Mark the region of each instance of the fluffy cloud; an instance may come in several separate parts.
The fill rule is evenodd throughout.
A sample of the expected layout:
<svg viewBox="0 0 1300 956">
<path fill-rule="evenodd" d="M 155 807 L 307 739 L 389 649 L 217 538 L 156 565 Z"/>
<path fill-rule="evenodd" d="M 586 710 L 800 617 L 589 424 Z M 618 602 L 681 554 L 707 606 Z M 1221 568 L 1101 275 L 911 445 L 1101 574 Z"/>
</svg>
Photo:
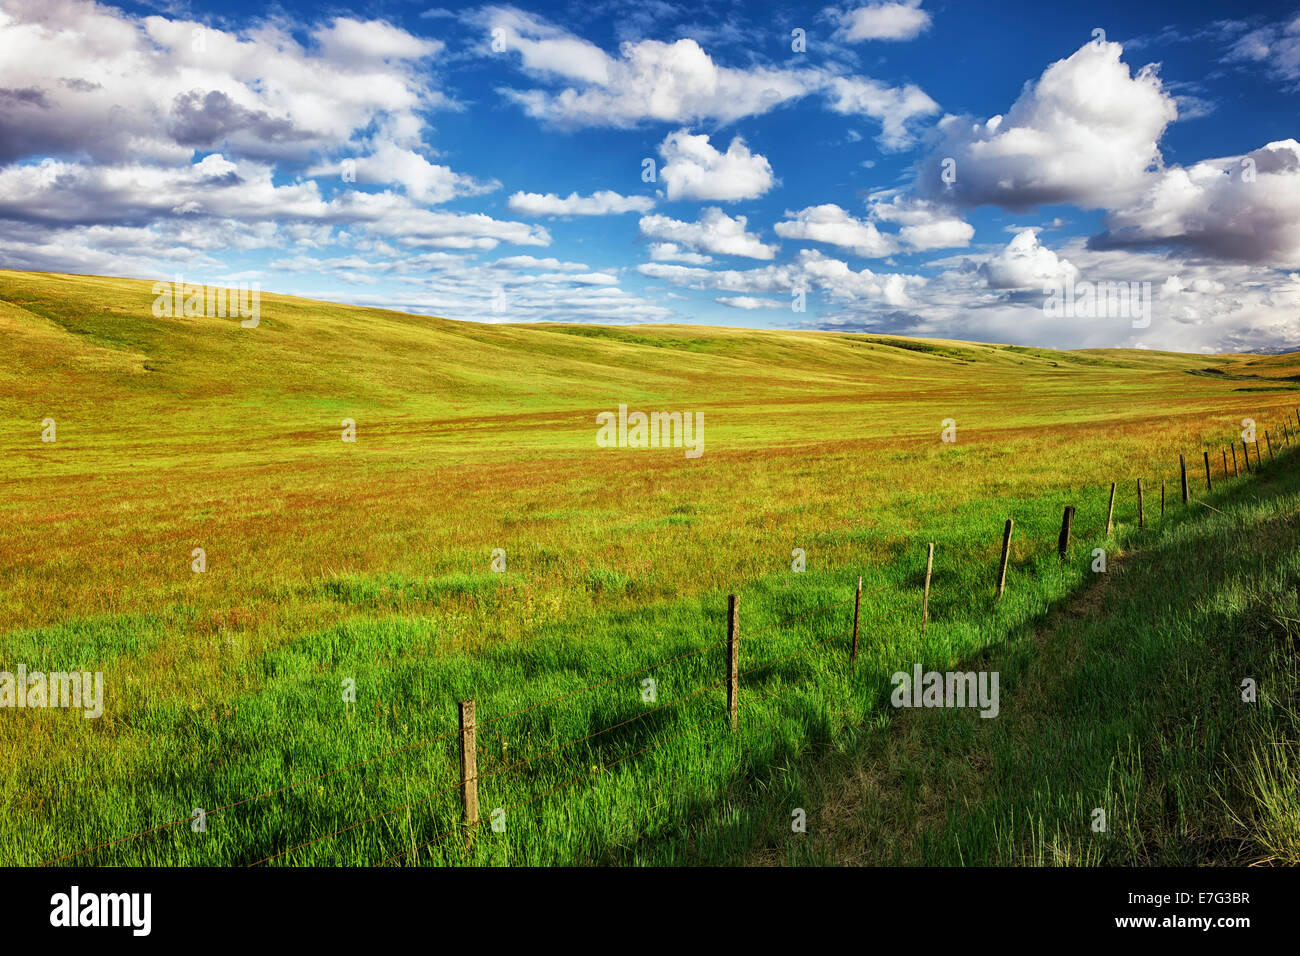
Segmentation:
<svg viewBox="0 0 1300 956">
<path fill-rule="evenodd" d="M 617 59 L 595 45 L 536 17 L 513 8 L 488 8 L 481 19 L 488 32 L 487 44 L 499 37 L 507 53 L 518 54 L 525 70 L 539 76 L 577 84 L 554 94 L 541 90 L 509 90 L 506 94 L 533 117 L 567 126 L 632 126 L 644 118 L 679 123 L 710 119 L 725 123 L 766 112 L 783 103 L 802 97 L 817 89 L 821 81 L 816 73 L 763 67 L 747 70 L 718 66 L 693 38 L 669 43 L 652 40 L 624 44 Z"/>
<path fill-rule="evenodd" d="M 822 68 L 727 67 L 716 63 L 695 39 L 683 38 L 670 43 L 650 39 L 623 43 L 616 58 L 599 47 L 540 18 L 513 8 L 491 7 L 472 17 L 485 29 L 484 52 L 491 56 L 516 55 L 525 72 L 538 81 L 561 89 L 509 89 L 502 92 L 534 118 L 564 127 L 605 126 L 628 128 L 646 120 L 684 124 L 708 121 L 724 124 L 768 112 L 811 95 L 822 95 L 832 110 L 847 115 L 865 115 L 883 123 L 882 144 L 891 150 L 911 141 L 909 126 L 915 118 L 936 113 L 939 107 L 913 84 L 897 89 L 866 77 L 842 76 Z M 491 53 L 494 42 L 503 50 Z"/>
<path fill-rule="evenodd" d="M 790 304 L 778 300 L 748 296 L 716 297 L 716 302 L 727 307 L 750 311 L 764 309 L 781 309 L 788 308 Z"/>
<path fill-rule="evenodd" d="M 863 258 L 878 258 L 892 254 L 898 247 L 892 236 L 882 235 L 873 223 L 856 219 L 836 204 L 824 204 L 801 210 L 797 213 L 786 212 L 787 220 L 776 224 L 774 230 L 778 236 L 787 239 L 807 240 L 832 244 Z"/>
<path fill-rule="evenodd" d="M 423 207 L 499 188 L 429 160 L 433 152 L 422 140 L 425 110 L 455 105 L 432 86 L 431 60 L 444 46 L 386 23 L 339 17 L 292 34 L 274 22 L 248 21 L 238 32 L 157 16 L 141 18 L 81 0 L 11 0 L 0 13 L 0 164 L 0 231 L 8 236 L 2 259 L 7 266 L 144 276 L 177 266 L 211 269 L 226 254 L 299 246 L 318 250 L 344 241 L 360 254 L 327 259 L 339 270 L 359 270 L 363 254 L 409 256 L 414 262 L 430 249 L 487 250 L 503 242 L 528 246 L 549 245 L 546 229 L 478 214 L 436 212 Z"/>
<path fill-rule="evenodd" d="M 389 139 L 377 138 L 371 141 L 369 154 L 354 158 L 346 158 L 336 163 L 314 165 L 306 171 L 309 176 L 348 177 L 348 181 L 364 184 L 400 184 L 407 196 L 420 203 L 439 204 L 458 197 L 484 194 L 500 187 L 498 182 L 478 182 L 472 177 L 455 172 L 445 165 L 433 164 L 413 149 L 403 147 Z"/>
<path fill-rule="evenodd" d="M 423 65 L 441 50 L 441 43 L 415 37 L 385 23 L 339 18 L 306 33 L 313 44 L 304 47 L 288 31 L 263 23 L 240 34 L 214 29 L 201 23 L 153 16 L 140 19 L 84 0 L 8 0 L 0 14 L 0 88 L 24 94 L 7 97 L 0 112 L 0 162 L 36 155 L 89 156 L 99 162 L 188 160 L 193 149 L 209 149 L 254 158 L 303 157 L 344 144 L 384 114 L 399 124 L 418 124 L 415 111 L 448 102 L 431 85 Z"/>
<path fill-rule="evenodd" d="M 548 246 L 552 238 L 543 227 L 499 220 L 483 214 L 439 212 L 415 206 L 406 196 L 391 192 L 342 191 L 327 201 L 314 181 L 276 185 L 273 166 L 247 161 L 233 162 L 215 153 L 197 163 L 175 168 L 152 165 L 92 166 L 47 159 L 38 164 L 0 167 L 0 220 L 37 225 L 66 237 L 87 235 L 83 227 L 147 222 L 148 230 L 130 233 L 138 244 L 153 236 L 159 262 L 188 257 L 175 243 L 180 242 L 194 249 L 274 247 L 306 236 L 318 246 L 333 227 L 350 228 L 368 236 L 390 238 L 403 248 L 491 249 L 502 242 L 532 246 Z M 19 258 L 10 252 L 32 268 L 56 268 L 55 263 L 68 261 L 64 252 L 42 267 L 38 248 Z M 155 270 L 133 268 L 129 274 L 147 274 Z"/>
<path fill-rule="evenodd" d="M 586 263 L 564 262 L 551 257 L 540 258 L 529 255 L 517 255 L 497 259 L 486 265 L 497 268 L 522 269 L 542 269 L 553 272 L 590 272 L 590 268 Z"/>
<path fill-rule="evenodd" d="M 1153 175 L 1140 196 L 1134 202 L 1110 212 L 1106 218 L 1107 231 L 1093 239 L 1091 244 L 1098 249 L 1160 245 L 1178 245 L 1218 259 L 1264 264 L 1287 269 L 1300 268 L 1300 142 L 1290 139 L 1271 143 L 1244 156 L 1207 160 L 1187 168 L 1175 167 Z"/>
<path fill-rule="evenodd" d="M 668 242 L 656 242 L 649 245 L 650 260 L 660 262 L 679 262 L 691 265 L 705 265 L 714 261 L 711 256 L 691 252 L 674 243 Z"/>
<path fill-rule="evenodd" d="M 272 263 L 281 272 L 326 276 L 351 286 L 375 287 L 381 280 L 387 288 L 358 294 L 344 289 L 328 296 L 335 301 L 488 322 L 654 322 L 677 318 L 672 311 L 621 288 L 616 275 L 587 271 L 587 265 L 529 256 L 515 256 L 479 263 L 469 254 L 436 252 L 396 258 L 386 253 L 380 256 L 292 257 Z"/>
<path fill-rule="evenodd" d="M 481 268 L 465 268 L 421 276 L 403 276 L 399 281 L 409 289 L 358 294 L 343 291 L 330 298 L 352 304 L 489 322 L 566 322 L 591 323 L 662 322 L 680 318 L 674 312 L 612 284 L 577 285 L 554 275 L 521 275 L 505 278 Z"/>
<path fill-rule="evenodd" d="M 1088 43 L 1068 58 L 1052 64 L 1035 83 L 1027 86 L 1005 116 L 995 116 L 984 123 L 951 116 L 939 122 L 940 142 L 921 168 L 916 184 L 924 197 L 964 206 L 992 204 L 1013 210 L 1051 203 L 1073 203 L 1090 208 L 1109 207 L 1129 200 L 1146 185 L 1148 171 L 1162 162 L 1158 143 L 1167 125 L 1177 117 L 1176 105 L 1151 67 L 1144 67 L 1134 76 L 1122 61 L 1119 43 Z M 945 168 L 953 170 L 955 182 L 944 182 Z"/>
<path fill-rule="evenodd" d="M 911 84 L 901 87 L 892 87 L 872 79 L 859 77 L 834 77 L 827 81 L 828 106 L 835 112 L 848 115 L 865 115 L 882 123 L 882 132 L 877 142 L 886 150 L 897 150 L 910 146 L 914 139 L 912 124 L 917 118 L 932 115 L 939 111 L 939 105 L 918 87 Z"/>
<path fill-rule="evenodd" d="M 508 206 L 511 211 L 521 215 L 536 216 L 599 216 L 632 212 L 648 212 L 654 205 L 654 201 L 646 196 L 623 196 L 616 192 L 603 189 L 588 197 L 582 197 L 575 192 L 564 198 L 551 194 L 516 192 L 509 198 Z"/>
<path fill-rule="evenodd" d="M 929 13 L 920 9 L 920 0 L 903 0 L 903 2 L 875 2 L 836 15 L 840 25 L 835 37 L 851 42 L 870 40 L 889 40 L 893 41 L 913 39 L 930 26 L 931 20 Z"/>
<path fill-rule="evenodd" d="M 782 292 L 821 290 L 833 301 L 901 307 L 910 304 L 909 291 L 924 287 L 927 281 L 921 276 L 899 274 L 879 275 L 868 269 L 854 271 L 843 261 L 825 256 L 815 250 L 802 250 L 792 262 L 744 270 L 715 270 L 660 263 L 644 263 L 637 270 L 647 277 L 664 280 L 682 287 L 738 293 L 745 295 Z"/>
<path fill-rule="evenodd" d="M 1078 277 L 1080 271 L 1070 262 L 1057 256 L 1055 252 L 1039 243 L 1035 229 L 1026 229 L 1015 236 L 1002 251 L 983 264 L 982 273 L 991 289 L 1042 289 L 1045 284 L 1063 283 Z"/>
<path fill-rule="evenodd" d="M 842 298 L 806 324 L 816 328 L 881 332 L 1071 349 L 1078 348 L 1145 347 L 1186 352 L 1238 352 L 1300 347 L 1300 272 L 1281 273 L 1263 266 L 1216 262 L 1200 256 L 1185 258 L 1166 252 L 1090 250 L 1082 237 L 1069 240 L 1048 256 L 1036 251 L 1041 245 L 1023 237 L 1017 255 L 1003 248 L 953 256 L 927 263 L 939 273 L 924 283 L 905 286 L 911 305 L 896 307 L 874 297 Z M 1132 314 L 1098 314 L 1083 320 L 1057 317 L 1047 307 L 1046 282 L 1136 283 L 1141 301 L 1150 307 L 1150 325 L 1135 327 Z M 989 272 L 1001 287 L 994 288 Z"/>
<path fill-rule="evenodd" d="M 898 237 L 902 244 L 916 251 L 967 246 L 974 234 L 974 228 L 947 206 L 891 191 L 885 191 L 871 195 L 871 214 L 875 219 L 900 225 Z"/>
<path fill-rule="evenodd" d="M 730 217 L 718 207 L 706 207 L 697 222 L 686 222 L 659 215 L 643 217 L 640 221 L 640 230 L 645 236 L 683 245 L 698 251 L 766 260 L 773 260 L 777 246 L 764 244 L 758 235 L 744 231 L 748 220 L 744 216 Z"/>
<path fill-rule="evenodd" d="M 771 189 L 774 183 L 772 167 L 764 156 L 751 153 L 740 137 L 733 138 L 726 152 L 722 153 L 711 146 L 707 135 L 691 135 L 687 129 L 681 129 L 666 136 L 658 149 L 665 162 L 660 174 L 665 184 L 667 199 L 674 200 L 732 201 L 757 198 Z"/>
<path fill-rule="evenodd" d="M 825 204 L 806 208 L 796 213 L 786 211 L 787 220 L 775 224 L 774 231 L 782 238 L 822 242 L 837 246 L 863 258 L 882 258 L 903 250 L 918 251 L 967 246 L 975 231 L 948 206 L 919 199 L 895 190 L 886 190 L 871 195 L 868 199 L 871 219 L 901 225 L 897 233 L 882 233 L 873 221 L 857 219 L 836 204 Z"/>
</svg>

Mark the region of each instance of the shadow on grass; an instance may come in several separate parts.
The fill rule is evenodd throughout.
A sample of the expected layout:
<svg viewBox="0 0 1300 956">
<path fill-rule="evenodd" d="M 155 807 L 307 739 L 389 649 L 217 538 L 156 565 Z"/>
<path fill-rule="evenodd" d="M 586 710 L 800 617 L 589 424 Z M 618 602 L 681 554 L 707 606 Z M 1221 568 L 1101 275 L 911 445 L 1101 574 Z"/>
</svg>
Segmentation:
<svg viewBox="0 0 1300 956">
<path fill-rule="evenodd" d="M 689 803 L 694 825 L 684 834 L 665 827 L 644 834 L 608 862 L 672 858 L 675 862 L 734 863 L 748 858 L 756 845 L 782 846 L 804 862 L 837 862 L 835 847 L 790 844 L 790 806 L 813 807 L 864 768 L 900 791 L 883 819 L 868 812 L 840 827 L 856 845 L 882 845 L 875 863 L 1078 863 L 1144 865 L 1236 863 L 1260 858 L 1259 842 L 1248 826 L 1283 834 L 1281 856 L 1287 854 L 1285 818 L 1295 807 L 1266 805 L 1243 784 L 1252 755 L 1295 737 L 1294 712 L 1267 697 L 1282 684 L 1277 655 L 1295 655 L 1299 614 L 1295 589 L 1300 573 L 1300 519 L 1285 510 L 1300 490 L 1300 455 L 1289 447 L 1247 479 L 1227 482 L 1171 506 L 1164 522 L 1142 532 L 1128 528 L 1114 539 L 1126 551 L 1108 575 L 1085 575 L 1079 585 L 959 664 L 960 670 L 1001 670 L 1004 719 L 981 722 L 972 712 L 914 711 L 902 716 L 920 725 L 900 741 L 895 716 L 884 730 L 851 733 L 848 753 L 828 754 L 829 724 L 817 733 L 818 745 L 798 756 L 778 746 L 772 760 L 743 768 L 734 780 Z M 944 806 L 942 793 L 930 795 L 930 808 L 905 808 L 906 794 L 955 777 L 954 767 L 977 767 L 978 793 L 960 806 Z M 1113 807 L 1115 820 L 1107 840 L 1094 839 L 1087 814 L 1098 803 Z M 1240 707 L 1241 678 L 1257 674 L 1262 694 L 1257 708 Z M 773 779 L 774 764 L 789 772 Z"/>
</svg>

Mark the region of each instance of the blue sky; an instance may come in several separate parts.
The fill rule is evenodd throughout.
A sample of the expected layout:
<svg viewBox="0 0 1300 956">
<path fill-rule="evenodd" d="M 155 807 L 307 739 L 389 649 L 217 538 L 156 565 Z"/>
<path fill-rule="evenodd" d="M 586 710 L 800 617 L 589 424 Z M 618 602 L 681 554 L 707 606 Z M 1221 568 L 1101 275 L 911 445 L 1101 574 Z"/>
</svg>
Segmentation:
<svg viewBox="0 0 1300 956">
<path fill-rule="evenodd" d="M 478 321 L 669 322 L 896 333 L 1072 348 L 1110 346 L 1249 352 L 1300 347 L 1300 10 L 1295 4 L 885 2 L 822 7 L 751 3 L 610 2 L 434 7 L 424 4 L 95 4 L 73 0 L 0 0 L 0 267 L 216 282 L 257 281 L 262 289 Z M 1132 308 L 1054 313 L 1045 306 L 1050 290 L 1123 282 Z"/>
</svg>

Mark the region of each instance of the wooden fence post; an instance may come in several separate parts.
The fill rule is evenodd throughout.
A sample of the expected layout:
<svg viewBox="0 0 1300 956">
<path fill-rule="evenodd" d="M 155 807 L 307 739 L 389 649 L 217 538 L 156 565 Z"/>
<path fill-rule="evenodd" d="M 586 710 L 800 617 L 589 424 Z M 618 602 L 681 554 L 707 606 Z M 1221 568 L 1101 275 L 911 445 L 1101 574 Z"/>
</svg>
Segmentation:
<svg viewBox="0 0 1300 956">
<path fill-rule="evenodd" d="M 1013 519 L 1008 518 L 1005 525 L 996 590 L 996 599 L 1000 600 L 1003 594 L 1009 555 L 1009 551 L 1013 528 Z"/>
<path fill-rule="evenodd" d="M 928 543 L 928 553 L 924 584 L 922 615 L 922 633 L 925 632 L 928 621 L 928 603 L 930 591 L 934 552 L 934 542 Z"/>
<path fill-rule="evenodd" d="M 859 628 L 860 604 L 862 584 L 862 579 L 860 575 L 857 580 L 855 599 L 854 617 L 852 643 L 851 660 L 855 665 L 857 654 Z"/>
<path fill-rule="evenodd" d="M 1211 472 L 1208 451 L 1204 451 L 1204 461 L 1207 489 L 1207 493 L 1212 491 Z"/>
<path fill-rule="evenodd" d="M 1233 464 L 1233 477 L 1239 477 L 1239 472 L 1237 458 L 1235 450 L 1235 443 L 1229 447 L 1231 447 Z"/>
<path fill-rule="evenodd" d="M 1108 537 L 1111 535 L 1113 526 L 1113 511 L 1116 488 L 1116 482 L 1111 482 L 1105 536 Z"/>
<path fill-rule="evenodd" d="M 459 701 L 461 787 L 463 802 L 463 819 L 466 826 L 471 827 L 477 825 L 479 819 L 478 786 L 476 767 L 476 734 L 475 703 L 473 699 Z"/>
<path fill-rule="evenodd" d="M 1270 461 L 1274 461 L 1275 459 L 1274 453 L 1271 444 L 1271 439 L 1267 430 L 1265 430 L 1266 443 L 1270 454 Z M 1257 453 L 1258 456 L 1258 450 Z"/>
<path fill-rule="evenodd" d="M 1139 529 L 1143 531 L 1145 526 L 1144 517 L 1144 491 L 1142 478 L 1137 478 L 1138 507 L 1139 511 Z"/>
<path fill-rule="evenodd" d="M 739 636 L 738 625 L 738 596 L 732 593 L 729 598 L 727 670 L 727 705 L 732 731 L 738 730 L 738 640 Z"/>
<path fill-rule="evenodd" d="M 1249 454 L 1249 446 L 1243 436 L 1242 441 L 1245 463 L 1249 474 L 1252 470 Z"/>
<path fill-rule="evenodd" d="M 1067 505 L 1064 509 L 1061 529 L 1058 539 L 1058 554 L 1061 561 L 1065 561 L 1069 545 L 1075 508 Z"/>
<path fill-rule="evenodd" d="M 1256 470 L 1258 470 L 1262 465 L 1259 449 L 1258 441 L 1256 439 L 1255 443 L 1256 455 Z"/>
<path fill-rule="evenodd" d="M 1184 455 L 1180 455 L 1181 492 L 1182 499 L 1182 503 L 1185 507 L 1188 503 L 1189 498 L 1185 459 Z"/>
</svg>

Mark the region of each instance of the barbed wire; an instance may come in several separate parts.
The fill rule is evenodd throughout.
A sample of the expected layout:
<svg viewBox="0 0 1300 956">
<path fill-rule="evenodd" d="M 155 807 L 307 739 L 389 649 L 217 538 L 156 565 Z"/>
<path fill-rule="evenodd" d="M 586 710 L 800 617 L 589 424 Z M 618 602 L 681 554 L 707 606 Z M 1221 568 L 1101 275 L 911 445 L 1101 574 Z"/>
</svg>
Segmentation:
<svg viewBox="0 0 1300 956">
<path fill-rule="evenodd" d="M 205 817 L 283 793 L 302 785 L 319 782 L 332 776 L 456 736 L 458 730 L 423 740 L 383 753 L 203 812 Z M 537 709 L 657 668 L 698 655 L 728 643 L 729 637 L 704 646 L 512 711 L 491 717 L 476 725 L 481 728 Z M 589 740 L 686 701 L 728 682 L 729 677 L 700 688 L 685 696 L 588 735 L 568 741 L 540 754 L 479 776 L 480 780 L 515 769 L 556 753 L 570 746 Z M 916 575 L 899 582 L 886 584 L 869 592 L 855 593 L 852 597 L 803 612 L 757 629 L 740 632 L 740 638 L 751 638 L 845 605 L 856 600 L 915 583 L 922 576 Z M 298 845 L 248 865 L 257 866 L 331 838 L 392 814 L 429 801 L 462 785 L 458 783 L 310 841 Z M 93 852 L 156 833 L 200 817 L 197 813 L 183 817 L 45 861 L 38 866 L 49 866 Z M 853 631 L 844 631 L 788 654 L 737 673 L 737 678 L 762 670 L 849 635 Z M 1223 481 L 1256 475 L 1265 467 L 1256 441 L 1256 463 L 1252 468 L 1247 451 L 1247 476 L 1236 472 L 1230 477 L 1224 465 Z M 832 667 L 832 663 L 772 693 L 756 698 L 758 703 L 800 684 Z M 677 739 L 680 734 L 618 759 L 591 772 L 597 772 Z M 1226 516 L 1225 512 L 1189 494 L 1188 503 L 1195 503 Z M 572 782 L 568 781 L 517 806 L 524 806 Z M 1105 537 L 1105 529 L 1078 537 Z M 1270 447 L 1270 466 L 1278 461 L 1275 451 Z M 1289 436 L 1284 434 L 1282 448 L 1289 447 Z M 389 862 L 413 851 L 409 850 L 383 862 Z M 1297 423 L 1300 428 L 1300 411 L 1297 411 Z M 412 849 L 417 850 L 430 844 L 426 843 Z M 1207 491 L 1212 491 L 1212 485 L 1207 481 Z M 592 775 L 588 772 L 572 780 Z M 698 723 L 683 732 L 690 732 Z"/>
</svg>

